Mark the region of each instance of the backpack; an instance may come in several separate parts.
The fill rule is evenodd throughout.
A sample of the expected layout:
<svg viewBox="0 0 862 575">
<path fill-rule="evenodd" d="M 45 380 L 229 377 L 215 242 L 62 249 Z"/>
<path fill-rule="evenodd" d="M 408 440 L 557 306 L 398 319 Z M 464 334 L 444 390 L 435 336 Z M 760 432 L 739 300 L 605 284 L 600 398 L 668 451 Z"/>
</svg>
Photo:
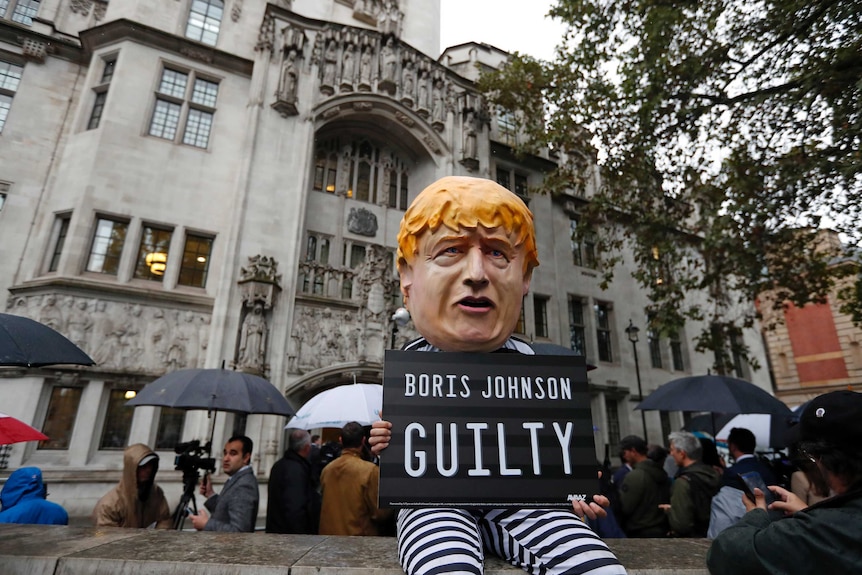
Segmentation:
<svg viewBox="0 0 862 575">
<path fill-rule="evenodd" d="M 341 455 L 342 448 L 341 444 L 335 441 L 330 441 L 323 445 L 320 449 L 319 465 L 321 470 L 329 463 Z"/>
<path fill-rule="evenodd" d="M 720 485 L 713 487 L 707 484 L 702 478 L 695 474 L 691 473 L 684 473 L 679 475 L 677 479 L 683 479 L 689 482 L 689 490 L 694 508 L 694 536 L 706 537 L 709 526 L 711 510 L 711 503 L 712 499 L 718 492 Z"/>
</svg>

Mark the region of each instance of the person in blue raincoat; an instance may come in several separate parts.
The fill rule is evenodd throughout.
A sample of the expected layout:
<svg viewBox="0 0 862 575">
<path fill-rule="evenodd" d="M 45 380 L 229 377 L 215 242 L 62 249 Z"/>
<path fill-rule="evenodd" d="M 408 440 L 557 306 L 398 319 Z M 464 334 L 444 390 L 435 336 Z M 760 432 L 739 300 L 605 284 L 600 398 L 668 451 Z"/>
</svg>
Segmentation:
<svg viewBox="0 0 862 575">
<path fill-rule="evenodd" d="M 68 525 L 68 513 L 61 505 L 46 500 L 47 490 L 43 482 L 41 470 L 37 467 L 24 467 L 16 470 L 9 476 L 0 494 L 0 503 L 2 507 L 0 514 L 0 523 Z"/>
</svg>

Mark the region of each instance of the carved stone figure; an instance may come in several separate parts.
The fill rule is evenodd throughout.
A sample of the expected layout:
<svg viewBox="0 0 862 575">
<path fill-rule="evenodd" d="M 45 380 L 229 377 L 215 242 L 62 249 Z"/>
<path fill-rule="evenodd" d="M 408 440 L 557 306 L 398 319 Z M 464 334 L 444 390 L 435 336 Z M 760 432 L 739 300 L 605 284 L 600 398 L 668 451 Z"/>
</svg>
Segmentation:
<svg viewBox="0 0 862 575">
<path fill-rule="evenodd" d="M 329 87 L 333 87 L 335 83 L 335 75 L 337 59 L 336 46 L 335 40 L 330 40 L 327 45 L 324 60 L 324 73 L 322 83 L 323 86 Z"/>
<path fill-rule="evenodd" d="M 344 361 L 353 361 L 357 360 L 359 332 L 360 328 L 355 322 L 352 312 L 345 312 L 339 326 L 341 340 L 340 343 L 340 358 Z"/>
<path fill-rule="evenodd" d="M 370 88 L 371 84 L 372 52 L 371 46 L 366 45 L 363 49 L 360 59 L 360 85 Z"/>
<path fill-rule="evenodd" d="M 445 122 L 445 101 L 444 84 L 442 80 L 438 78 L 434 83 L 432 98 L 433 101 L 432 106 L 432 120 L 441 123 Z"/>
<path fill-rule="evenodd" d="M 182 333 L 185 345 L 186 357 L 185 367 L 190 368 L 197 367 L 199 360 L 199 336 L 197 327 L 195 324 L 196 315 L 191 311 L 185 311 L 183 319 L 185 320 L 178 326 L 178 330 Z"/>
<path fill-rule="evenodd" d="M 73 303 L 73 307 L 67 319 L 66 333 L 71 341 L 83 349 L 88 349 L 89 345 L 89 338 L 93 325 L 92 315 L 88 311 L 89 304 L 88 300 L 82 298 Z"/>
<path fill-rule="evenodd" d="M 383 0 L 378 9 L 377 18 L 377 26 L 379 31 L 383 34 L 390 34 L 396 36 L 400 36 L 400 31 L 403 15 L 398 8 L 397 3 L 393 0 Z"/>
<path fill-rule="evenodd" d="M 46 294 L 43 298 L 43 303 L 38 318 L 39 322 L 57 331 L 62 331 L 64 326 L 63 314 L 57 305 L 57 300 L 55 294 Z"/>
<path fill-rule="evenodd" d="M 429 95 L 428 84 L 429 74 L 428 70 L 423 68 L 420 73 L 418 94 L 418 102 L 417 102 L 420 113 L 424 110 L 427 111 L 429 107 Z"/>
<path fill-rule="evenodd" d="M 208 346 L 208 342 L 210 334 L 210 325 L 211 321 L 210 316 L 207 315 L 200 318 L 200 325 L 198 329 L 199 355 L 198 353 L 198 367 L 202 367 L 206 361 L 206 353 Z"/>
<path fill-rule="evenodd" d="M 164 311 L 158 308 L 153 311 L 153 317 L 146 323 L 145 340 L 151 351 L 148 360 L 148 366 L 152 369 L 158 372 L 163 372 L 167 363 L 168 342 L 167 339 L 169 332 L 167 322 L 164 317 Z"/>
<path fill-rule="evenodd" d="M 174 337 L 171 341 L 167 353 L 167 367 L 168 371 L 173 371 L 179 369 L 187 368 L 187 335 L 181 328 L 179 320 L 179 311 L 174 311 L 174 330 L 171 331 Z"/>
<path fill-rule="evenodd" d="M 402 94 L 404 100 L 412 105 L 414 95 L 415 83 L 415 75 L 414 62 L 408 59 L 404 64 L 402 71 Z"/>
<path fill-rule="evenodd" d="M 279 99 L 290 102 L 295 102 L 296 98 L 298 72 L 296 60 L 298 55 L 295 49 L 290 49 L 285 56 L 282 68 L 282 75 L 278 95 Z"/>
<path fill-rule="evenodd" d="M 394 83 L 396 79 L 397 61 L 397 55 L 394 46 L 393 39 L 390 37 L 386 42 L 381 51 L 381 57 L 382 63 L 381 67 L 382 71 L 381 76 L 383 81 L 393 82 Z"/>
<path fill-rule="evenodd" d="M 353 83 L 355 69 L 354 56 L 354 49 L 352 45 L 349 44 L 345 46 L 342 58 L 342 66 L 341 79 L 342 85 L 350 87 Z"/>
<path fill-rule="evenodd" d="M 106 311 L 106 302 L 101 300 L 96 303 L 96 316 L 94 330 L 94 343 L 97 347 L 91 357 L 100 366 L 104 367 L 108 366 L 113 367 L 118 366 L 120 358 L 121 346 L 121 338 L 126 330 L 126 323 L 115 323 Z"/>
<path fill-rule="evenodd" d="M 265 360 L 265 353 L 267 334 L 267 326 L 262 304 L 258 303 L 253 308 L 245 317 L 242 326 L 237 365 L 242 369 L 250 369 L 259 372 L 263 371 Z"/>
<path fill-rule="evenodd" d="M 141 305 L 135 304 L 128 308 L 128 312 L 126 316 L 125 327 L 123 333 L 119 335 L 120 353 L 120 367 L 127 369 L 139 369 L 144 351 L 143 339 L 141 333 L 143 328 L 141 317 L 143 311 Z"/>
<path fill-rule="evenodd" d="M 467 115 L 464 121 L 464 139 L 463 158 L 477 158 L 477 138 L 475 124 L 475 115 L 473 111 L 468 111 Z"/>
</svg>

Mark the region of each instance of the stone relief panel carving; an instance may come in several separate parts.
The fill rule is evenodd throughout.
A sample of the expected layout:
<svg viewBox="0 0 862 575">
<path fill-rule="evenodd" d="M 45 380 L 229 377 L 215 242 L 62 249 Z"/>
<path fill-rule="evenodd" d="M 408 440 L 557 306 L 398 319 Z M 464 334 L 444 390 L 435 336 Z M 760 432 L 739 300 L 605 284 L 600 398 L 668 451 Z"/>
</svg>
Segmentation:
<svg viewBox="0 0 862 575">
<path fill-rule="evenodd" d="M 392 331 L 391 316 L 394 311 L 391 304 L 398 283 L 393 274 L 393 253 L 382 245 L 373 244 L 366 246 L 365 259 L 352 276 L 352 302 L 356 305 L 347 310 L 319 307 L 298 303 L 295 311 L 288 356 L 288 369 L 290 373 L 305 373 L 337 363 L 363 361 L 382 362 L 385 347 L 389 345 Z M 300 274 L 313 273 L 308 266 L 300 264 Z M 319 294 L 338 298 L 338 293 Z M 343 299 L 338 305 L 344 307 Z"/>
<path fill-rule="evenodd" d="M 359 354 L 359 340 L 362 329 L 357 320 L 355 313 L 348 311 L 333 311 L 330 307 L 320 308 L 298 305 L 295 314 L 288 357 L 288 370 L 292 373 L 306 373 L 338 363 L 357 361 Z"/>
<path fill-rule="evenodd" d="M 49 293 L 41 295 L 13 296 L 7 302 L 7 310 L 13 313 L 30 317 L 52 327 L 70 339 L 90 355 L 96 363 L 96 369 L 131 373 L 162 374 L 176 369 L 202 367 L 205 359 L 211 317 L 209 313 L 87 297 L 78 295 Z"/>
<path fill-rule="evenodd" d="M 69 1 L 71 11 L 75 13 L 79 13 L 85 16 L 88 15 L 93 3 L 93 0 L 71 0 Z"/>
</svg>

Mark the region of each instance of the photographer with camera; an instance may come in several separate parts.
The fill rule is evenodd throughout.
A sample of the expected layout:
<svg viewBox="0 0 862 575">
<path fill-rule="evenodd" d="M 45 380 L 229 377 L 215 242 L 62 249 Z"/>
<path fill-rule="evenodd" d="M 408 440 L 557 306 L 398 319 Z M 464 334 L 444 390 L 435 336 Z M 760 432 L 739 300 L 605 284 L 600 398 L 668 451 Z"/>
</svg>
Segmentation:
<svg viewBox="0 0 862 575">
<path fill-rule="evenodd" d="M 229 477 L 219 495 L 214 492 L 209 474 L 205 474 L 200 487 L 200 493 L 208 498 L 204 505 L 212 515 L 201 509 L 198 514 L 188 515 L 197 530 L 229 532 L 254 532 L 259 503 L 258 483 L 250 464 L 253 446 L 252 440 L 245 436 L 233 436 L 226 443 L 223 454 L 223 469 Z"/>
<path fill-rule="evenodd" d="M 93 522 L 97 527 L 108 526 L 131 528 L 170 528 L 172 524 L 171 512 L 163 491 L 155 482 L 155 477 L 158 470 L 159 458 L 149 447 L 143 444 L 134 444 L 125 449 L 123 459 L 123 472 L 119 484 L 101 498 L 95 506 L 92 516 Z"/>
</svg>

